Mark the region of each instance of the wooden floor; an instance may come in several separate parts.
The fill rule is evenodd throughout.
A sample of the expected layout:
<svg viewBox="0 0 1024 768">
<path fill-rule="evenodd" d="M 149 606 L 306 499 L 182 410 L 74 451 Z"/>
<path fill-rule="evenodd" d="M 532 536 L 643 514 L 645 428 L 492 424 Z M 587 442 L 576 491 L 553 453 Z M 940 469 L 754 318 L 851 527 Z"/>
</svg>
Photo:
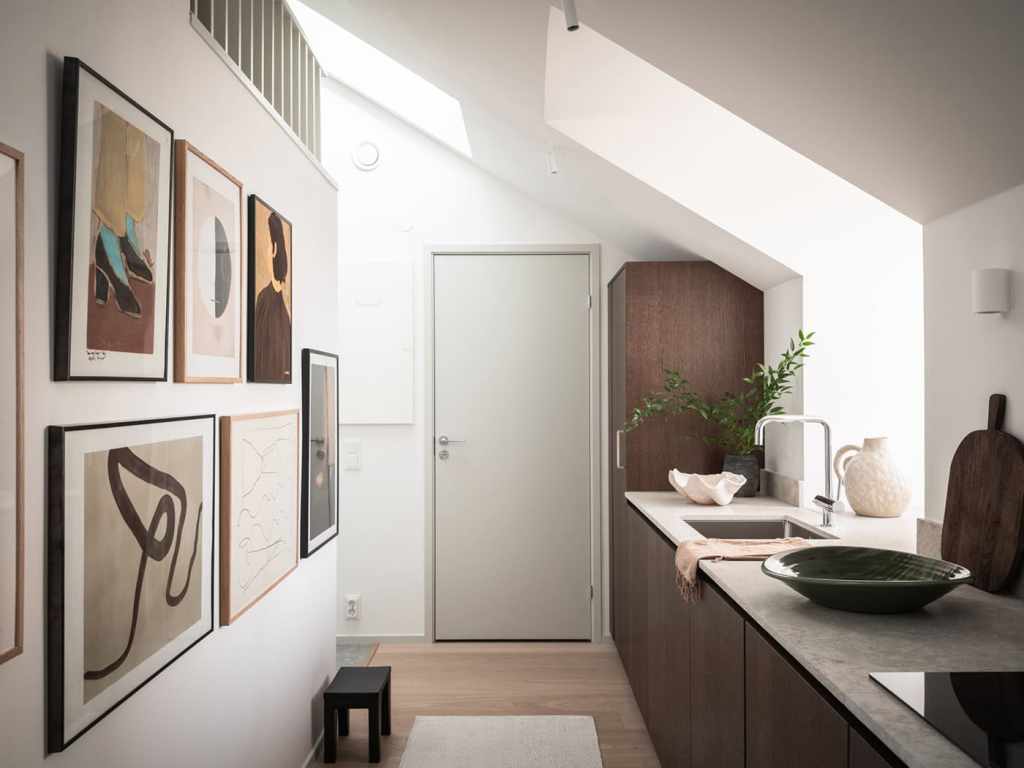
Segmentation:
<svg viewBox="0 0 1024 768">
<path fill-rule="evenodd" d="M 593 715 L 605 768 L 655 768 L 659 765 L 615 649 L 611 644 L 569 643 L 440 643 L 381 645 L 370 665 L 392 665 L 392 736 L 382 738 L 382 766 L 398 767 L 415 715 Z M 365 711 L 352 711 L 350 736 L 339 739 L 338 765 L 367 765 L 367 728 Z"/>
</svg>

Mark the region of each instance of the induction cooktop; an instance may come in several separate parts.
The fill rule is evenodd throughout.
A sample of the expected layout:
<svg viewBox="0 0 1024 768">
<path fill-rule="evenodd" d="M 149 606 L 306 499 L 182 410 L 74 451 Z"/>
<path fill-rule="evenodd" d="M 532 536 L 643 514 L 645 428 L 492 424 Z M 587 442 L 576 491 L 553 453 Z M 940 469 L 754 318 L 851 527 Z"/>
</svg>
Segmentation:
<svg viewBox="0 0 1024 768">
<path fill-rule="evenodd" d="M 892 672 L 871 674 L 871 678 L 901 700 L 984 768 L 1024 768 L 1024 672 Z"/>
</svg>

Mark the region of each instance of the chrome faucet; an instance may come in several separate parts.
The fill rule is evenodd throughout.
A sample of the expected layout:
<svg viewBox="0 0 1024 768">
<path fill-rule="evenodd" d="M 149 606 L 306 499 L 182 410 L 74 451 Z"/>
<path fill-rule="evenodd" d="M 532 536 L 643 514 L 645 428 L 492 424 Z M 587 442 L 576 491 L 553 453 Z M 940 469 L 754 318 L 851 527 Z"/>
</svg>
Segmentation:
<svg viewBox="0 0 1024 768">
<path fill-rule="evenodd" d="M 831 476 L 832 470 L 831 429 L 829 424 L 823 419 L 814 416 L 781 414 L 765 416 L 758 420 L 755 427 L 755 445 L 764 447 L 765 426 L 770 423 L 808 423 L 819 424 L 823 427 L 824 433 L 825 463 L 825 494 L 815 496 L 813 503 L 821 509 L 822 514 L 820 526 L 824 528 L 831 527 L 832 523 L 832 514 L 835 501 L 832 496 L 832 481 Z"/>
</svg>

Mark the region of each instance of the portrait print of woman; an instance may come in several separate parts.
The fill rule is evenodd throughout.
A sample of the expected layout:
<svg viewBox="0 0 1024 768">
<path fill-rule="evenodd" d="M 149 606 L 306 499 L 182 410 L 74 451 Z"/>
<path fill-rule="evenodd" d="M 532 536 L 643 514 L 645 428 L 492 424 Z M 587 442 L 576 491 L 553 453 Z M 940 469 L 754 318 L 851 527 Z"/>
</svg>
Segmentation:
<svg viewBox="0 0 1024 768">
<path fill-rule="evenodd" d="M 250 258 L 249 273 L 249 324 L 248 377 L 251 382 L 290 383 L 292 363 L 292 240 L 291 223 L 253 194 L 249 200 Z"/>
</svg>

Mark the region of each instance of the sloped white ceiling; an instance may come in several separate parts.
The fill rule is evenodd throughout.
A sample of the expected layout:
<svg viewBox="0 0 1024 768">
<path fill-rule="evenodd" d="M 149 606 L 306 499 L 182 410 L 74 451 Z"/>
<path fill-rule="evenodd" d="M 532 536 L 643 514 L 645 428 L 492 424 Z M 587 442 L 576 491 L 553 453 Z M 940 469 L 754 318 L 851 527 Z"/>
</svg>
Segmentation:
<svg viewBox="0 0 1024 768">
<path fill-rule="evenodd" d="M 631 0 L 576 0 L 582 22 L 821 165 L 920 223 L 1024 181 L 1024 158 L 1019 137 L 1024 118 L 1019 82 L 1024 82 L 1024 3 L 1007 0 L 902 0 L 898 4 L 882 0 Z M 549 0 L 306 0 L 307 4 L 445 90 L 461 102 L 475 162 L 534 197 L 557 208 L 636 256 L 663 257 L 689 253 L 713 259 L 762 288 L 786 280 L 792 272 L 731 232 L 713 224 L 548 126 L 543 115 Z M 562 172 L 556 176 L 546 174 L 545 153 L 554 147 Z M 594 74 L 580 71 L 581 82 Z"/>
</svg>

